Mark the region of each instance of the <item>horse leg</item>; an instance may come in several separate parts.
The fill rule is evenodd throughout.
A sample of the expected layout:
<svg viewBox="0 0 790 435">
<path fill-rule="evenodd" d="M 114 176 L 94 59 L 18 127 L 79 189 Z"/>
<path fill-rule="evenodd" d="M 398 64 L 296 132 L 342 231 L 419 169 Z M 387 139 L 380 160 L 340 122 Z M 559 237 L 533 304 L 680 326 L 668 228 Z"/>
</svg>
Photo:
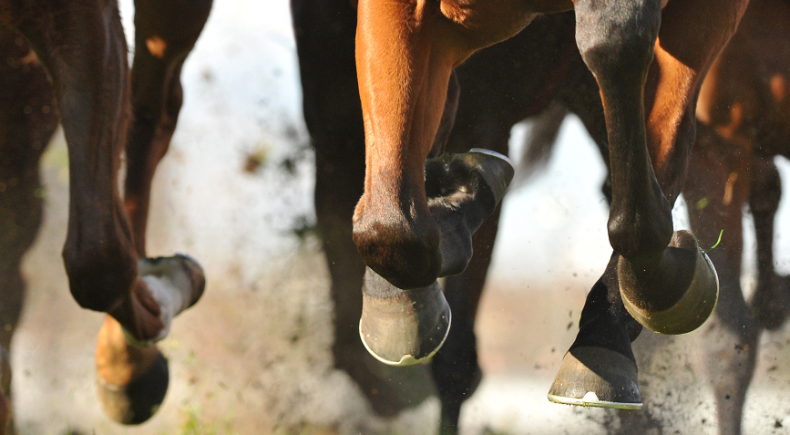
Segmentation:
<svg viewBox="0 0 790 435">
<path fill-rule="evenodd" d="M 721 245 L 710 251 L 709 256 L 719 272 L 720 286 L 720 296 L 714 315 L 702 331 L 707 370 L 713 385 L 719 424 L 719 435 L 737 435 L 741 433 L 741 421 L 746 392 L 753 376 L 759 343 L 760 328 L 744 299 L 740 283 L 743 240 L 742 235 L 742 207 L 749 195 L 749 153 L 738 149 L 720 137 L 707 126 L 699 125 L 696 142 L 692 152 L 691 161 L 694 171 L 689 174 L 683 193 L 689 206 L 690 224 L 704 246 L 712 246 L 718 239 L 720 231 L 724 231 Z"/>
<path fill-rule="evenodd" d="M 117 189 L 117 177 L 128 118 L 128 82 L 127 49 L 115 1 L 103 6 L 94 2 L 79 8 L 59 5 L 27 3 L 22 7 L 12 7 L 0 1 L 0 20 L 16 28 L 27 37 L 48 70 L 53 81 L 69 151 L 70 197 L 68 233 L 63 255 L 72 295 L 83 308 L 106 312 L 120 322 L 126 340 L 145 346 L 167 335 L 172 317 L 195 303 L 202 294 L 205 281 L 198 263 L 185 256 L 138 261 L 131 228 Z M 112 383 L 122 385 L 129 372 L 119 367 Z M 100 377 L 109 378 L 105 371 Z"/>
<path fill-rule="evenodd" d="M 167 151 L 178 117 L 182 102 L 181 70 L 184 62 L 192 49 L 208 17 L 212 1 L 190 2 L 158 2 L 147 0 L 136 0 L 135 5 L 135 55 L 131 76 L 131 93 L 132 115 L 126 147 L 127 167 L 124 202 L 131 224 L 137 256 L 146 258 L 146 230 L 152 181 L 156 167 Z M 118 422 L 135 424 L 148 420 L 164 399 L 169 379 L 167 362 L 155 346 L 143 348 L 128 344 L 117 321 L 107 315 L 96 347 L 97 383 L 100 398 L 106 414 Z"/>
<path fill-rule="evenodd" d="M 453 324 L 442 347 L 433 358 L 431 367 L 441 403 L 440 435 L 456 435 L 462 405 L 474 392 L 482 379 L 482 373 L 478 364 L 475 330 L 476 317 L 494 247 L 500 214 L 500 206 L 483 224 L 473 236 L 473 256 L 466 269 L 462 274 L 446 277 L 444 284 L 444 293 L 453 316 Z M 468 152 L 473 146 L 481 145 L 503 154 L 507 154 L 511 126 L 519 121 L 517 113 L 500 114 L 498 110 L 502 106 L 497 94 L 482 92 L 461 93 L 457 111 L 456 126 L 450 134 L 445 151 L 452 153 Z M 469 71 L 459 72 L 460 84 L 464 90 L 470 90 L 479 83 L 479 76 Z"/>
<path fill-rule="evenodd" d="M 479 366 L 474 328 L 477 310 L 484 286 L 497 232 L 500 212 L 498 207 L 493 215 L 483 223 L 473 238 L 475 254 L 464 273 L 446 278 L 444 285 L 444 292 L 453 315 L 453 325 L 442 348 L 437 352 L 432 361 L 432 371 L 441 402 L 441 420 L 439 434 L 450 435 L 458 433 L 458 423 L 463 402 L 473 394 L 482 379 L 482 373 Z"/>
<path fill-rule="evenodd" d="M 716 56 L 734 32 L 747 2 L 735 0 L 712 8 L 705 2 L 695 1 L 669 4 L 662 12 L 660 0 L 631 2 L 578 0 L 574 3 L 577 20 L 577 41 L 582 57 L 599 83 L 608 132 L 612 186 L 612 203 L 608 226 L 610 242 L 615 252 L 602 279 L 593 287 L 582 314 L 579 335 L 566 356 L 550 392 L 550 399 L 563 403 L 610 407 L 641 408 L 636 381 L 636 364 L 629 345 L 638 333 L 620 306 L 621 301 L 641 324 L 663 333 L 684 333 L 697 328 L 712 313 L 718 289 L 715 272 L 692 234 L 684 232 L 673 233 L 671 208 L 684 182 L 694 130 L 694 105 L 700 82 Z"/>
<path fill-rule="evenodd" d="M 4 60 L 0 65 L 0 81 L 4 90 L 0 94 L 0 178 L 0 434 L 10 433 L 14 431 L 10 405 L 11 370 L 8 352 L 23 306 L 25 284 L 21 271 L 22 257 L 32 244 L 41 224 L 42 216 L 42 187 L 40 183 L 38 167 L 39 160 L 58 124 L 55 97 L 45 71 L 21 35 L 7 28 L 0 28 L 0 50 Z"/>
<path fill-rule="evenodd" d="M 357 71 L 365 130 L 366 154 L 365 190 L 354 212 L 353 239 L 368 268 L 363 287 L 363 308 L 360 324 L 360 334 L 367 349 L 382 362 L 394 365 L 414 364 L 429 359 L 444 342 L 451 321 L 449 307 L 436 281 L 437 277 L 458 274 L 466 268 L 472 253 L 472 234 L 495 209 L 513 175 L 513 168 L 504 156 L 486 151 L 473 151 L 464 155 L 444 156 L 426 162 L 426 158 L 435 150 L 435 138 L 445 112 L 452 69 L 477 49 L 463 44 L 462 27 L 444 16 L 439 3 L 401 2 L 373 2 L 365 0 L 359 3 L 356 48 Z M 521 29 L 516 26 L 505 31 L 514 33 Z"/>
<path fill-rule="evenodd" d="M 782 326 L 790 312 L 790 278 L 777 275 L 774 268 L 773 254 L 774 220 L 781 197 L 781 180 L 776 167 L 771 158 L 759 157 L 755 156 L 752 160 L 752 169 L 751 190 L 749 198 L 750 209 L 753 216 L 756 233 L 757 251 L 757 287 L 750 305 L 751 305 L 762 327 L 771 331 L 776 330 Z"/>
<path fill-rule="evenodd" d="M 208 18 L 213 0 L 160 2 L 152 0 L 135 0 L 135 54 L 131 74 L 131 94 L 132 114 L 126 147 L 127 167 L 124 202 L 132 227 L 137 255 L 145 256 L 146 231 L 152 179 L 158 164 L 167 151 L 176 126 L 183 99 L 183 92 L 180 77 L 183 64 L 194 46 Z"/>
<path fill-rule="evenodd" d="M 393 368 L 379 363 L 364 348 L 359 338 L 359 320 L 362 310 L 361 290 L 365 266 L 352 240 L 352 218 L 354 207 L 362 194 L 365 168 L 364 155 L 364 134 L 354 62 L 354 40 L 356 28 L 356 10 L 347 2 L 291 0 L 291 7 L 302 81 L 304 115 L 316 156 L 316 179 L 314 197 L 318 226 L 331 280 L 331 298 L 334 304 L 334 322 L 335 337 L 332 349 L 335 367 L 348 373 L 366 397 L 376 413 L 385 416 L 394 416 L 407 407 L 416 405 L 430 394 L 430 388 L 418 388 L 426 385 L 427 371 L 424 366 L 403 369 Z"/>
<path fill-rule="evenodd" d="M 472 234 L 482 222 L 480 217 L 491 215 L 512 174 L 512 168 L 496 159 L 477 156 L 425 166 L 425 160 L 433 150 L 434 139 L 439 128 L 448 93 L 452 70 L 477 49 L 514 35 L 538 14 L 528 12 L 528 5 L 510 5 L 504 10 L 490 4 L 475 4 L 490 21 L 508 20 L 508 24 L 477 38 L 476 29 L 471 29 L 452 11 L 461 7 L 453 2 L 377 1 L 361 0 L 359 4 L 356 46 L 357 73 L 364 118 L 366 149 L 365 191 L 354 212 L 354 241 L 367 266 L 398 289 L 414 289 L 431 287 L 437 277 L 460 273 L 469 261 Z M 449 199 L 428 204 L 428 182 L 435 182 L 440 190 L 449 189 L 440 196 L 446 198 L 455 192 L 453 182 L 468 182 L 450 174 L 464 166 L 471 166 L 470 171 L 486 179 L 480 181 L 482 188 L 480 205 L 463 194 L 456 198 L 461 203 L 453 210 Z"/>
</svg>

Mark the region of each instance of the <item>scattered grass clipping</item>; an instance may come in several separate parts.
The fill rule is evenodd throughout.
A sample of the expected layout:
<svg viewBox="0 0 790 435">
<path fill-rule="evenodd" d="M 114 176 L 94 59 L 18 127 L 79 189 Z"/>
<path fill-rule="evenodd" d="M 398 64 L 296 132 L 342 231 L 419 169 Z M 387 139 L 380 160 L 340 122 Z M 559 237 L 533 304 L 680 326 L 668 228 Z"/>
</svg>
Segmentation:
<svg viewBox="0 0 790 435">
<path fill-rule="evenodd" d="M 719 245 L 722 239 L 724 230 L 722 229 L 719 234 L 718 239 L 715 244 L 708 249 L 703 251 L 704 254 L 707 254 L 714 249 Z"/>
</svg>

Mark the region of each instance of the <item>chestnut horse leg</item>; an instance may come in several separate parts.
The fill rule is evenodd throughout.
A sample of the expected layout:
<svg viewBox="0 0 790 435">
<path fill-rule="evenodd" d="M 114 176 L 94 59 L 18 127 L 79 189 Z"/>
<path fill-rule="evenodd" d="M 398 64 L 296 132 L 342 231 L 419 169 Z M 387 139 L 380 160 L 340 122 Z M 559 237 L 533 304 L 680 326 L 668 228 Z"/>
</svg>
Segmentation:
<svg viewBox="0 0 790 435">
<path fill-rule="evenodd" d="M 359 320 L 362 310 L 361 290 L 365 266 L 353 242 L 351 221 L 354 208 L 363 192 L 364 170 L 364 134 L 354 62 L 354 40 L 356 28 L 356 10 L 349 2 L 331 0 L 291 0 L 291 7 L 300 65 L 304 115 L 316 156 L 316 178 L 314 200 L 322 245 L 331 279 L 331 297 L 333 302 L 335 339 L 332 348 L 335 367 L 348 373 L 366 397 L 376 413 L 385 416 L 394 416 L 407 407 L 417 405 L 432 393 L 426 367 L 393 368 L 377 362 L 364 348 L 359 338 Z"/>
<path fill-rule="evenodd" d="M 720 137 L 707 126 L 699 125 L 695 145 L 692 151 L 691 164 L 694 169 L 689 175 L 683 193 L 689 206 L 690 223 L 703 246 L 713 247 L 723 229 L 723 245 L 708 252 L 710 257 L 719 272 L 720 284 L 720 297 L 713 317 L 703 329 L 704 354 L 716 401 L 720 435 L 736 435 L 741 433 L 742 408 L 747 390 L 753 375 L 759 343 L 760 328 L 744 298 L 740 284 L 743 240 L 742 235 L 742 207 L 749 194 L 749 150 L 740 149 Z"/>
<path fill-rule="evenodd" d="M 460 273 L 470 259 L 465 256 L 470 253 L 443 249 L 449 246 L 442 237 L 456 234 L 453 207 L 435 203 L 429 208 L 425 183 L 435 177 L 450 177 L 441 171 L 426 174 L 425 161 L 431 151 L 443 114 L 452 70 L 477 49 L 514 35 L 536 15 L 526 13 L 521 6 L 513 8 L 517 21 L 479 40 L 469 41 L 464 33 L 467 29 L 444 16 L 439 2 L 359 1 L 356 51 L 357 71 L 365 127 L 366 157 L 365 191 L 354 212 L 354 241 L 365 262 L 372 270 L 398 288 L 413 289 L 431 286 L 437 277 Z M 492 178 L 483 182 L 497 201 L 503 195 L 507 170 L 496 168 L 479 168 Z M 480 225 L 476 215 L 458 238 L 468 239 L 458 243 L 471 243 L 471 233 Z M 512 15 L 494 6 L 488 6 L 487 14 Z M 487 204 L 479 209 L 486 216 L 493 212 L 496 204 Z M 489 158 L 476 166 L 498 165 Z M 443 197 L 452 195 L 449 191 L 441 193 Z M 443 166 L 451 171 L 449 161 Z"/>
<path fill-rule="evenodd" d="M 163 2 L 147 0 L 136 0 L 135 5 L 135 54 L 131 76 L 131 89 L 132 117 L 126 146 L 127 168 L 124 203 L 130 220 L 136 252 L 141 259 L 146 257 L 145 244 L 151 185 L 157 165 L 166 153 L 176 125 L 182 102 L 181 71 L 183 64 L 201 32 L 211 8 L 212 0 Z M 97 382 L 100 399 L 107 415 L 120 423 L 137 424 L 149 419 L 162 402 L 166 393 L 169 378 L 167 362 L 155 346 L 142 348 L 128 344 L 117 321 L 108 315 L 100 332 L 96 350 Z"/>
<path fill-rule="evenodd" d="M 42 187 L 40 183 L 38 167 L 39 160 L 58 124 L 55 97 L 45 71 L 21 35 L 7 28 L 0 28 L 0 48 L 4 61 L 0 63 L 0 85 L 4 91 L 0 93 L 0 434 L 14 432 L 10 398 L 11 375 L 9 355 L 12 340 L 22 310 L 25 288 L 25 284 L 21 271 L 22 257 L 32 244 L 40 226 L 42 218 Z"/>
<path fill-rule="evenodd" d="M 442 156 L 426 163 L 426 157 L 435 150 L 434 141 L 445 111 L 452 68 L 485 43 L 466 46 L 460 33 L 463 26 L 454 24 L 439 11 L 440 4 L 430 2 L 364 1 L 359 2 L 356 47 L 357 70 L 365 130 L 366 156 L 365 190 L 354 212 L 353 239 L 368 268 L 364 282 L 360 335 L 367 349 L 382 362 L 394 365 L 406 365 L 428 360 L 444 342 L 451 320 L 450 309 L 436 281 L 437 277 L 462 273 L 472 255 L 472 234 L 495 209 L 513 175 L 513 168 L 504 156 L 486 151 L 453 156 Z M 502 38 L 512 35 L 522 27 L 510 26 Z M 532 16 L 526 16 L 517 24 L 525 24 Z"/>
<path fill-rule="evenodd" d="M 671 208 L 684 183 L 695 126 L 694 109 L 700 82 L 715 58 L 734 32 L 748 2 L 737 0 L 711 5 L 704 1 L 670 2 L 662 12 L 660 1 L 651 0 L 632 2 L 579 0 L 574 3 L 577 19 L 577 41 L 584 61 L 597 79 L 601 93 L 608 131 L 612 185 L 612 204 L 608 226 L 610 242 L 615 252 L 602 278 L 591 291 L 582 314 L 578 336 L 565 358 L 549 395 L 549 399 L 562 403 L 633 409 L 641 408 L 636 376 L 636 364 L 629 345 L 639 332 L 620 304 L 621 300 L 642 324 L 663 333 L 685 333 L 697 328 L 712 313 L 718 291 L 715 271 L 701 252 L 694 236 L 686 232 L 673 233 Z"/>
</svg>

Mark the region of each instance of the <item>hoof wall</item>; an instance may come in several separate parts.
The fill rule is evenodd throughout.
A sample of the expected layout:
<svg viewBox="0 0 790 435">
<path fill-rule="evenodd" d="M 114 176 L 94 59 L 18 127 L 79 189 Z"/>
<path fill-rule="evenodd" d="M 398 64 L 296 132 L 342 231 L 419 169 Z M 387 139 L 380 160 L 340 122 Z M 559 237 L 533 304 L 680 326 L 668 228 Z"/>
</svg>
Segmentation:
<svg viewBox="0 0 790 435">
<path fill-rule="evenodd" d="M 147 371 L 137 379 L 126 385 L 114 385 L 105 381 L 97 375 L 97 389 L 99 398 L 106 415 L 113 420 L 121 424 L 132 425 L 140 424 L 148 420 L 156 413 L 164 399 L 167 391 L 169 380 L 169 373 L 167 361 L 160 352 L 155 361 Z"/>
<path fill-rule="evenodd" d="M 687 231 L 677 231 L 667 249 L 684 250 L 693 253 L 687 256 L 695 264 L 693 274 L 684 294 L 673 306 L 663 310 L 649 310 L 638 306 L 635 302 L 630 300 L 621 289 L 622 301 L 629 314 L 642 325 L 656 332 L 663 334 L 676 335 L 688 333 L 697 329 L 712 315 L 717 302 L 719 291 L 719 281 L 714 267 L 708 256 L 699 248 L 695 237 Z M 626 270 L 625 259 L 621 257 L 618 266 L 618 273 L 621 284 L 626 279 L 622 275 L 622 271 Z"/>
<path fill-rule="evenodd" d="M 383 363 L 394 366 L 405 366 L 417 364 L 428 360 L 440 349 L 448 335 L 451 322 L 450 308 L 437 282 L 430 286 L 414 290 L 399 290 L 393 297 L 374 297 L 363 291 L 363 309 L 359 327 L 361 340 L 370 354 Z M 369 271 L 364 284 L 369 285 L 371 280 L 384 280 L 379 276 L 372 277 Z"/>
<path fill-rule="evenodd" d="M 579 347 L 571 350 L 564 357 L 562 364 L 547 396 L 549 401 L 561 404 L 590 407 L 610 408 L 628 410 L 639 410 L 643 407 L 637 382 L 637 368 L 635 364 L 623 355 L 607 349 L 598 347 Z"/>
<path fill-rule="evenodd" d="M 138 274 L 147 286 L 160 308 L 160 317 L 164 327 L 156 336 L 148 340 L 140 340 L 130 331 L 124 328 L 124 332 L 128 343 L 134 346 L 142 348 L 150 347 L 167 336 L 170 330 L 172 319 L 182 312 L 196 304 L 204 293 L 206 280 L 202 267 L 196 260 L 186 254 L 177 254 L 170 257 L 144 258 L 138 259 Z"/>
<path fill-rule="evenodd" d="M 195 259 L 188 255 L 180 253 L 170 257 L 142 258 L 138 259 L 138 272 L 140 276 L 154 278 L 166 283 L 168 287 L 176 288 L 182 295 L 178 298 L 181 303 L 180 309 L 184 310 L 191 307 L 197 303 L 204 293 L 206 280 L 202 266 Z"/>
<path fill-rule="evenodd" d="M 485 149 L 473 148 L 468 152 L 466 159 L 475 164 L 482 169 L 481 173 L 493 194 L 497 203 L 502 200 L 507 189 L 515 174 L 515 169 L 511 160 L 506 156 L 497 152 Z"/>
</svg>

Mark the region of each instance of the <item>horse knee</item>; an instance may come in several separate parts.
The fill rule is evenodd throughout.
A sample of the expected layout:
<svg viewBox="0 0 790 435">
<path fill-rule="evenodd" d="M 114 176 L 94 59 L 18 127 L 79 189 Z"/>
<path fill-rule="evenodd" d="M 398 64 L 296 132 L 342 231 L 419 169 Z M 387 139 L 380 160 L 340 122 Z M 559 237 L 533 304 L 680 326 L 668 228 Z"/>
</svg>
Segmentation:
<svg viewBox="0 0 790 435">
<path fill-rule="evenodd" d="M 427 211 L 416 214 L 414 219 L 405 214 L 365 212 L 364 196 L 355 212 L 353 223 L 353 240 L 366 265 L 395 286 L 402 289 L 412 289 L 430 286 L 435 281 L 441 270 L 442 258 L 439 249 L 439 230 Z"/>
<path fill-rule="evenodd" d="M 607 79 L 621 80 L 627 77 L 612 77 L 612 75 L 621 76 L 632 72 L 639 73 L 638 79 L 643 81 L 653 56 L 653 47 L 657 37 L 661 19 L 661 0 L 643 0 L 626 2 L 611 0 L 597 1 L 583 0 L 574 2 L 577 20 L 576 33 L 577 44 L 584 61 L 599 81 Z"/>
</svg>

